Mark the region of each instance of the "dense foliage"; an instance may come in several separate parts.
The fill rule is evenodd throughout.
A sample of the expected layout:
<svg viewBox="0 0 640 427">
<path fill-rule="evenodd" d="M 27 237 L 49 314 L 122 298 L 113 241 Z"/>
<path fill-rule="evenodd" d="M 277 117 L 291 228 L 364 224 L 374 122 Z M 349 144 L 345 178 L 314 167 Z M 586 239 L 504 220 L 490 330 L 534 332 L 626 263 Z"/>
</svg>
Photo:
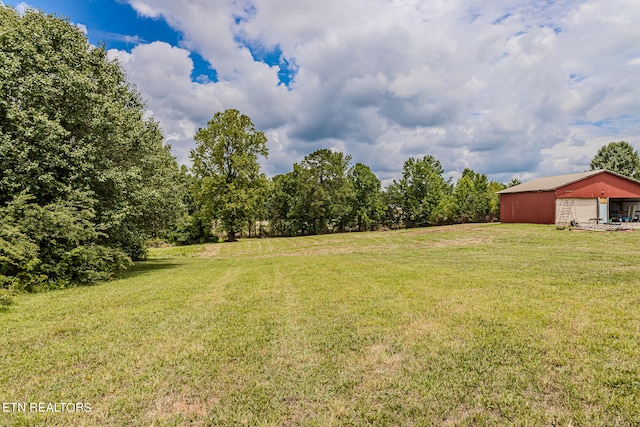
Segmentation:
<svg viewBox="0 0 640 427">
<path fill-rule="evenodd" d="M 263 132 L 256 130 L 250 118 L 234 109 L 230 109 L 223 112 L 216 113 L 206 128 L 199 129 L 194 138 L 197 145 L 191 152 L 194 176 L 200 180 L 194 187 L 196 191 L 195 198 L 206 218 L 219 221 L 222 228 L 227 231 L 229 241 L 235 240 L 236 232 L 248 227 L 259 218 L 257 214 L 263 202 L 264 189 L 267 184 L 266 176 L 259 170 L 258 155 L 267 156 L 268 152 L 266 145 L 267 140 Z"/>
<path fill-rule="evenodd" d="M 299 163 L 294 164 L 293 171 L 273 177 L 267 201 L 267 218 L 273 235 L 288 236 L 350 230 L 364 231 L 383 227 L 392 228 L 472 222 L 486 222 L 496 220 L 499 216 L 499 198 L 496 193 L 506 187 L 502 184 L 488 180 L 486 176 L 467 169 L 455 185 L 444 179 L 441 163 L 430 155 L 419 159 L 409 158 L 404 165 L 402 179 L 391 183 L 382 191 L 380 181 L 366 165 L 360 163 L 350 166 L 350 156 L 322 148 L 307 156 Z"/>
<path fill-rule="evenodd" d="M 247 132 L 234 130 L 237 126 L 234 122 L 240 115 L 235 109 L 217 113 L 207 130 L 200 130 L 197 136 L 198 148 L 191 153 L 194 160 L 193 174 L 189 175 L 191 194 L 195 204 L 186 203 L 194 208 L 176 233 L 175 243 L 183 244 L 207 241 L 204 231 L 208 225 L 221 231 L 248 236 L 254 235 L 291 236 L 346 231 L 363 231 L 384 228 L 393 228 L 473 222 L 489 222 L 499 218 L 499 196 L 495 193 L 507 187 L 500 183 L 488 180 L 486 175 L 466 169 L 455 184 L 443 177 L 444 171 L 439 161 L 430 155 L 420 159 L 410 158 L 404 163 L 402 179 L 391 182 L 383 191 L 381 182 L 367 165 L 360 163 L 352 165 L 350 155 L 327 149 L 316 150 L 293 165 L 292 171 L 274 176 L 266 182 L 257 162 L 257 154 L 261 153 L 264 134 L 258 133 L 260 144 L 231 145 L 232 138 L 210 137 L 213 128 L 217 134 L 251 135 L 256 132 L 251 125 Z M 237 176 L 244 177 L 240 184 L 229 185 Z M 245 170 L 233 164 L 251 165 Z M 224 217 L 229 210 L 238 216 Z M 233 203 L 234 211 L 224 207 Z M 234 120 L 222 120 L 231 116 Z"/>
<path fill-rule="evenodd" d="M 60 201 L 41 206 L 34 202 L 33 196 L 22 195 L 17 197 L 7 206 L 1 209 L 0 222 L 0 288 L 7 288 L 31 291 L 41 288 L 63 287 L 71 283 L 88 283 L 110 277 L 111 273 L 126 266 L 131 260 L 120 250 L 97 243 L 101 234 L 92 222 L 95 217 L 94 211 L 85 207 L 82 201 Z"/>
<path fill-rule="evenodd" d="M 402 178 L 399 182 L 399 188 L 402 198 L 403 219 L 408 226 L 414 226 L 427 225 L 434 222 L 437 209 L 443 198 L 450 190 L 449 185 L 442 176 L 444 172 L 440 162 L 432 156 L 425 156 L 421 159 L 408 158 L 403 167 Z"/>
<path fill-rule="evenodd" d="M 605 169 L 636 179 L 640 179 L 640 157 L 637 151 L 626 141 L 612 142 L 605 146 L 601 147 L 590 163 L 591 170 L 600 169 Z"/>
<path fill-rule="evenodd" d="M 368 230 L 380 223 L 385 209 L 381 192 L 381 182 L 370 169 L 369 167 L 361 163 L 358 163 L 350 169 L 348 176 L 352 191 L 351 199 L 349 203 L 351 208 L 351 214 L 349 218 L 349 224 L 357 227 L 358 231 L 363 231 Z"/>
<path fill-rule="evenodd" d="M 169 240 L 174 243 L 180 245 L 198 244 L 212 242 L 217 242 L 218 238 L 213 232 L 211 223 L 196 201 L 195 194 L 199 192 L 200 184 L 200 180 L 190 173 L 186 165 L 180 166 L 180 178 L 183 188 L 183 203 L 185 210 L 182 215 L 178 220 L 175 227 L 169 235 Z"/>
<path fill-rule="evenodd" d="M 351 195 L 351 187 L 347 175 L 351 156 L 325 149 L 320 149 L 308 155 L 300 162 L 294 165 L 294 174 L 296 178 L 296 195 L 298 199 L 295 212 L 299 220 L 300 228 L 303 232 L 322 233 L 335 229 L 343 230 L 351 209 L 348 203 Z"/>
<path fill-rule="evenodd" d="M 147 238 L 165 235 L 182 211 L 182 192 L 177 165 L 168 146 L 163 145 L 163 135 L 156 122 L 144 118 L 144 104 L 118 64 L 108 59 L 105 49 L 90 46 L 85 36 L 67 21 L 30 9 L 21 15 L 11 8 L 0 5 L 0 265 L 0 287 L 54 287 L 104 278 L 133 259 L 145 258 Z"/>
</svg>

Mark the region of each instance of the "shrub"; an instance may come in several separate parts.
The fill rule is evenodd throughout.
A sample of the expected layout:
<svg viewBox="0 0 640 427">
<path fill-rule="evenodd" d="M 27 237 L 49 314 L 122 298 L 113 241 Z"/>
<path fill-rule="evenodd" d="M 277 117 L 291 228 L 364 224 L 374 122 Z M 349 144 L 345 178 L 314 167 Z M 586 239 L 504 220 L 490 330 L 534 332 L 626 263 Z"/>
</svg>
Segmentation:
<svg viewBox="0 0 640 427">
<path fill-rule="evenodd" d="M 22 194 L 13 199 L 6 207 L 0 209 L 0 287 L 5 289 L 33 291 L 66 287 L 74 283 L 88 283 L 109 278 L 117 271 L 130 264 L 131 260 L 121 249 L 97 245 L 96 241 L 101 234 L 90 220 L 93 216 L 93 211 L 86 206 L 88 200 L 80 198 L 77 202 L 61 201 L 42 206 L 33 203 L 33 196 Z"/>
<path fill-rule="evenodd" d="M 216 242 L 218 241 L 218 236 L 212 234 L 210 221 L 204 220 L 201 212 L 197 212 L 192 215 L 184 215 L 178 222 L 172 233 L 170 235 L 170 240 L 177 245 L 186 245 L 203 243 Z"/>
</svg>

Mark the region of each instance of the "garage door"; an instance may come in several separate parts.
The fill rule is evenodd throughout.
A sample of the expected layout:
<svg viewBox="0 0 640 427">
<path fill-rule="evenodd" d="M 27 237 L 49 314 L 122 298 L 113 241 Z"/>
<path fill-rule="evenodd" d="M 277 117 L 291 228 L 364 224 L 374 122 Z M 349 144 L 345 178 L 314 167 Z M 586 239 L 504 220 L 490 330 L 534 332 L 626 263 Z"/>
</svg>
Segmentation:
<svg viewBox="0 0 640 427">
<path fill-rule="evenodd" d="M 558 222 L 560 218 L 561 209 L 564 203 L 568 204 L 573 212 L 575 212 L 575 220 L 579 223 L 587 224 L 589 220 L 598 216 L 598 199 L 587 199 L 569 198 L 567 199 L 556 199 L 556 222 Z"/>
</svg>

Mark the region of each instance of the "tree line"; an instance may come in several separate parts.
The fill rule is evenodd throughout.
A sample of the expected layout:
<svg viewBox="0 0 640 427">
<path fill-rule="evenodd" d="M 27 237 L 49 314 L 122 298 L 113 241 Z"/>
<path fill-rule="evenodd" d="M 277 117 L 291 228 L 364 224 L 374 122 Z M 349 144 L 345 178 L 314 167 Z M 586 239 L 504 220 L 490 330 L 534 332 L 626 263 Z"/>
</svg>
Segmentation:
<svg viewBox="0 0 640 427">
<path fill-rule="evenodd" d="M 318 149 L 294 164 L 291 171 L 268 179 L 260 170 L 259 156 L 267 156 L 266 138 L 262 132 L 256 130 L 250 118 L 235 109 L 217 113 L 206 127 L 195 133 L 196 148 L 191 152 L 192 170 L 182 169 L 183 179 L 187 186 L 189 212 L 181 220 L 171 238 L 178 243 L 205 242 L 215 238 L 215 231 L 225 231 L 227 240 L 234 240 L 238 234 L 252 236 L 288 236 L 420 226 L 493 221 L 499 217 L 499 199 L 496 193 L 507 186 L 489 179 L 485 175 L 466 168 L 456 182 L 444 178 L 444 170 L 439 160 L 429 155 L 419 158 L 409 158 L 403 165 L 402 176 L 383 189 L 381 182 L 368 166 L 361 163 L 352 164 L 351 155 L 327 149 Z M 212 233 L 211 224 L 218 226 Z"/>
</svg>

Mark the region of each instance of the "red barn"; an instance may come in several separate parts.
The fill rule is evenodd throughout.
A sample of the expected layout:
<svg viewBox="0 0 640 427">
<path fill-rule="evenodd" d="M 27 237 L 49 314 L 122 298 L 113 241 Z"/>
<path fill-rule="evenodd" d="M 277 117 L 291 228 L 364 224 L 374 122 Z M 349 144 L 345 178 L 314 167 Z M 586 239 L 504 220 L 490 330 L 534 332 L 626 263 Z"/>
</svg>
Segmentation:
<svg viewBox="0 0 640 427">
<path fill-rule="evenodd" d="M 640 214 L 640 182 L 607 170 L 596 170 L 585 172 L 537 179 L 500 191 L 500 218 L 502 223 L 527 223 L 550 224 L 573 221 L 580 223 L 597 222 L 638 221 Z"/>
</svg>

